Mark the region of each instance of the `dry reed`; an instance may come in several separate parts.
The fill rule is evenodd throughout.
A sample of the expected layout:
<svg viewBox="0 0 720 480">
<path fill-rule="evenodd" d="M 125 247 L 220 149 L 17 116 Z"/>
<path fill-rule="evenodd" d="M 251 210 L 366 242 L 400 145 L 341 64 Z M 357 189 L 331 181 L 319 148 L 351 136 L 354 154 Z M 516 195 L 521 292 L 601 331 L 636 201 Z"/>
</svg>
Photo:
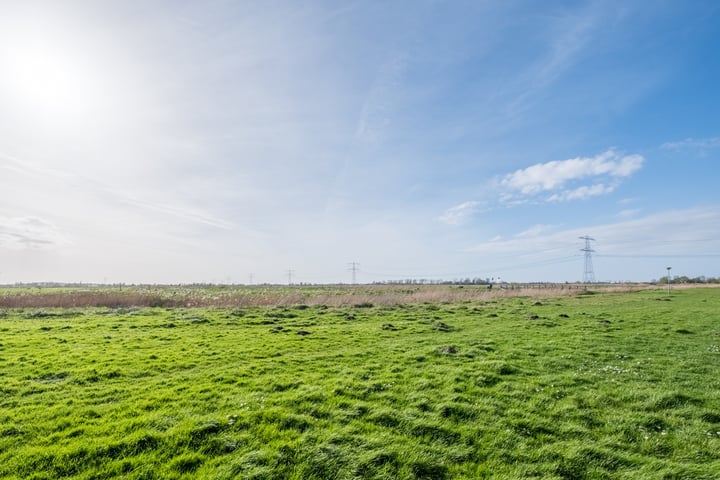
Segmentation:
<svg viewBox="0 0 720 480">
<path fill-rule="evenodd" d="M 553 297 L 582 294 L 590 292 L 622 292 L 659 287 L 651 284 L 595 284 L 588 286 L 577 284 L 506 284 L 490 289 L 485 286 L 428 285 L 377 285 L 309 287 L 256 287 L 192 288 L 184 289 L 175 287 L 129 288 L 124 290 L 90 289 L 71 289 L 59 291 L 45 291 L 29 292 L 25 290 L 15 293 L 9 288 L 0 295 L 0 308 L 72 308 L 103 307 L 110 308 L 155 307 L 171 308 L 182 307 L 222 307 L 227 308 L 311 305 L 342 306 L 360 306 L 479 301 L 510 297 Z"/>
</svg>

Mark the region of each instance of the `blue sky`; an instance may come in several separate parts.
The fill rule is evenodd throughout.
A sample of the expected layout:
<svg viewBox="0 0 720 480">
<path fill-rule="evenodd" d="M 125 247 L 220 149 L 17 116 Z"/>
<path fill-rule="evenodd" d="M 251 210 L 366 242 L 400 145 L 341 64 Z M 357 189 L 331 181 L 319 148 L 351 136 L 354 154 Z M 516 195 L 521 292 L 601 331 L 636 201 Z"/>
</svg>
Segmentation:
<svg viewBox="0 0 720 480">
<path fill-rule="evenodd" d="M 291 268 L 294 282 L 350 282 L 349 262 L 360 262 L 359 281 L 422 278 L 498 277 L 508 281 L 579 281 L 583 274 L 582 235 L 595 237 L 593 262 L 597 280 L 649 280 L 666 274 L 720 276 L 720 116 L 720 4 L 714 1 L 566 1 L 260 2 L 206 1 L 100 2 L 71 0 L 0 3 L 0 284 L 20 281 L 157 282 L 286 282 Z"/>
</svg>

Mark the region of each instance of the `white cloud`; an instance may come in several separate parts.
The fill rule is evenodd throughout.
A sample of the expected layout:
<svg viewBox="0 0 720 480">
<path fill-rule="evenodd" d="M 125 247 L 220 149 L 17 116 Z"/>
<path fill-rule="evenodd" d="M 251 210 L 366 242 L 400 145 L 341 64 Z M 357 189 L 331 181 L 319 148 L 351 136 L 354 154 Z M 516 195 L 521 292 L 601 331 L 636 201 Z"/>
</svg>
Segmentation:
<svg viewBox="0 0 720 480">
<path fill-rule="evenodd" d="M 477 212 L 481 205 L 481 202 L 475 201 L 467 201 L 447 209 L 444 214 L 438 218 L 441 222 L 452 225 L 458 225 L 466 222 L 471 215 Z"/>
<path fill-rule="evenodd" d="M 586 157 L 536 164 L 524 169 L 518 170 L 505 176 L 501 181 L 502 186 L 512 191 L 516 191 L 526 195 L 530 195 L 545 191 L 555 190 L 563 187 L 566 183 L 590 177 L 608 176 L 617 177 L 626 177 L 641 169 L 644 159 L 641 155 L 633 155 L 622 157 L 611 149 L 594 157 Z"/>
<path fill-rule="evenodd" d="M 32 249 L 53 247 L 68 244 L 70 239 L 53 224 L 40 218 L 27 216 L 29 217 L 0 217 L 0 247 L 14 249 Z"/>
<path fill-rule="evenodd" d="M 583 200 L 595 196 L 607 194 L 614 191 L 615 187 L 611 185 L 597 184 L 590 186 L 582 186 L 572 190 L 567 190 L 560 193 L 554 194 L 548 198 L 549 202 L 576 200 Z"/>
<path fill-rule="evenodd" d="M 522 204 L 542 193 L 553 192 L 543 201 L 552 202 L 582 200 L 592 197 L 611 193 L 616 189 L 621 179 L 628 177 L 642 168 L 645 159 L 640 155 L 631 155 L 623 156 L 611 149 L 593 157 L 584 157 L 536 164 L 526 168 L 517 170 L 501 178 L 498 183 L 502 191 L 500 195 L 501 201 L 508 205 Z M 578 182 L 591 181 L 587 184 L 578 186 Z"/>
<path fill-rule="evenodd" d="M 498 202 L 505 206 L 517 206 L 530 203 L 559 202 L 582 200 L 611 193 L 616 190 L 622 178 L 628 177 L 642 168 L 645 159 L 640 155 L 632 155 L 622 156 L 611 149 L 593 157 L 580 157 L 572 159 L 536 164 L 526 168 L 517 170 L 502 177 L 493 185 Z M 479 208 L 482 202 L 474 201 L 466 201 L 447 210 L 438 220 L 448 224 L 455 225 L 465 223 Z M 576 185 L 583 180 L 594 180 L 586 185 Z M 539 195 L 551 193 L 544 198 Z"/>
</svg>

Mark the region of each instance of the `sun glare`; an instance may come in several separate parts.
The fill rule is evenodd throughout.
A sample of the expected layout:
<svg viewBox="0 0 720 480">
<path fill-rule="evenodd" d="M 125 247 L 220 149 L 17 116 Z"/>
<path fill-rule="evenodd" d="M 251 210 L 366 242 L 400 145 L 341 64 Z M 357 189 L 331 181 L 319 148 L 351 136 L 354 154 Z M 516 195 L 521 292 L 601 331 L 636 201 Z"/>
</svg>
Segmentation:
<svg viewBox="0 0 720 480">
<path fill-rule="evenodd" d="M 83 61 L 78 53 L 63 47 L 61 43 L 23 41 L 16 44 L 10 49 L 5 59 L 6 66 L 4 74 L 13 94 L 14 100 L 23 110 L 25 114 L 51 121 L 75 121 L 82 120 L 99 106 L 98 83 L 92 68 Z"/>
</svg>

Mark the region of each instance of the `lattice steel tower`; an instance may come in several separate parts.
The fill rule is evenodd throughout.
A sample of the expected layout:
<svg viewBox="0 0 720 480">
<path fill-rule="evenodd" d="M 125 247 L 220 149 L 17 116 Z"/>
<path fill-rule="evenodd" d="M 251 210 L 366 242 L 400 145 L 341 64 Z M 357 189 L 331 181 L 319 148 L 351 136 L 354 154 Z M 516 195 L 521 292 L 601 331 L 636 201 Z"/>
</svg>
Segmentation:
<svg viewBox="0 0 720 480">
<path fill-rule="evenodd" d="M 586 235 L 587 236 L 578 237 L 582 240 L 585 240 L 585 248 L 581 249 L 585 254 L 584 259 L 584 264 L 583 283 L 595 283 L 595 278 L 592 260 L 592 254 L 594 251 L 591 247 L 590 241 L 595 241 L 595 239 L 590 237 Z"/>
<path fill-rule="evenodd" d="M 348 268 L 352 273 L 352 284 L 355 285 L 356 283 L 357 277 L 357 273 L 359 269 L 359 263 L 355 262 L 351 262 L 348 264 Z"/>
</svg>

